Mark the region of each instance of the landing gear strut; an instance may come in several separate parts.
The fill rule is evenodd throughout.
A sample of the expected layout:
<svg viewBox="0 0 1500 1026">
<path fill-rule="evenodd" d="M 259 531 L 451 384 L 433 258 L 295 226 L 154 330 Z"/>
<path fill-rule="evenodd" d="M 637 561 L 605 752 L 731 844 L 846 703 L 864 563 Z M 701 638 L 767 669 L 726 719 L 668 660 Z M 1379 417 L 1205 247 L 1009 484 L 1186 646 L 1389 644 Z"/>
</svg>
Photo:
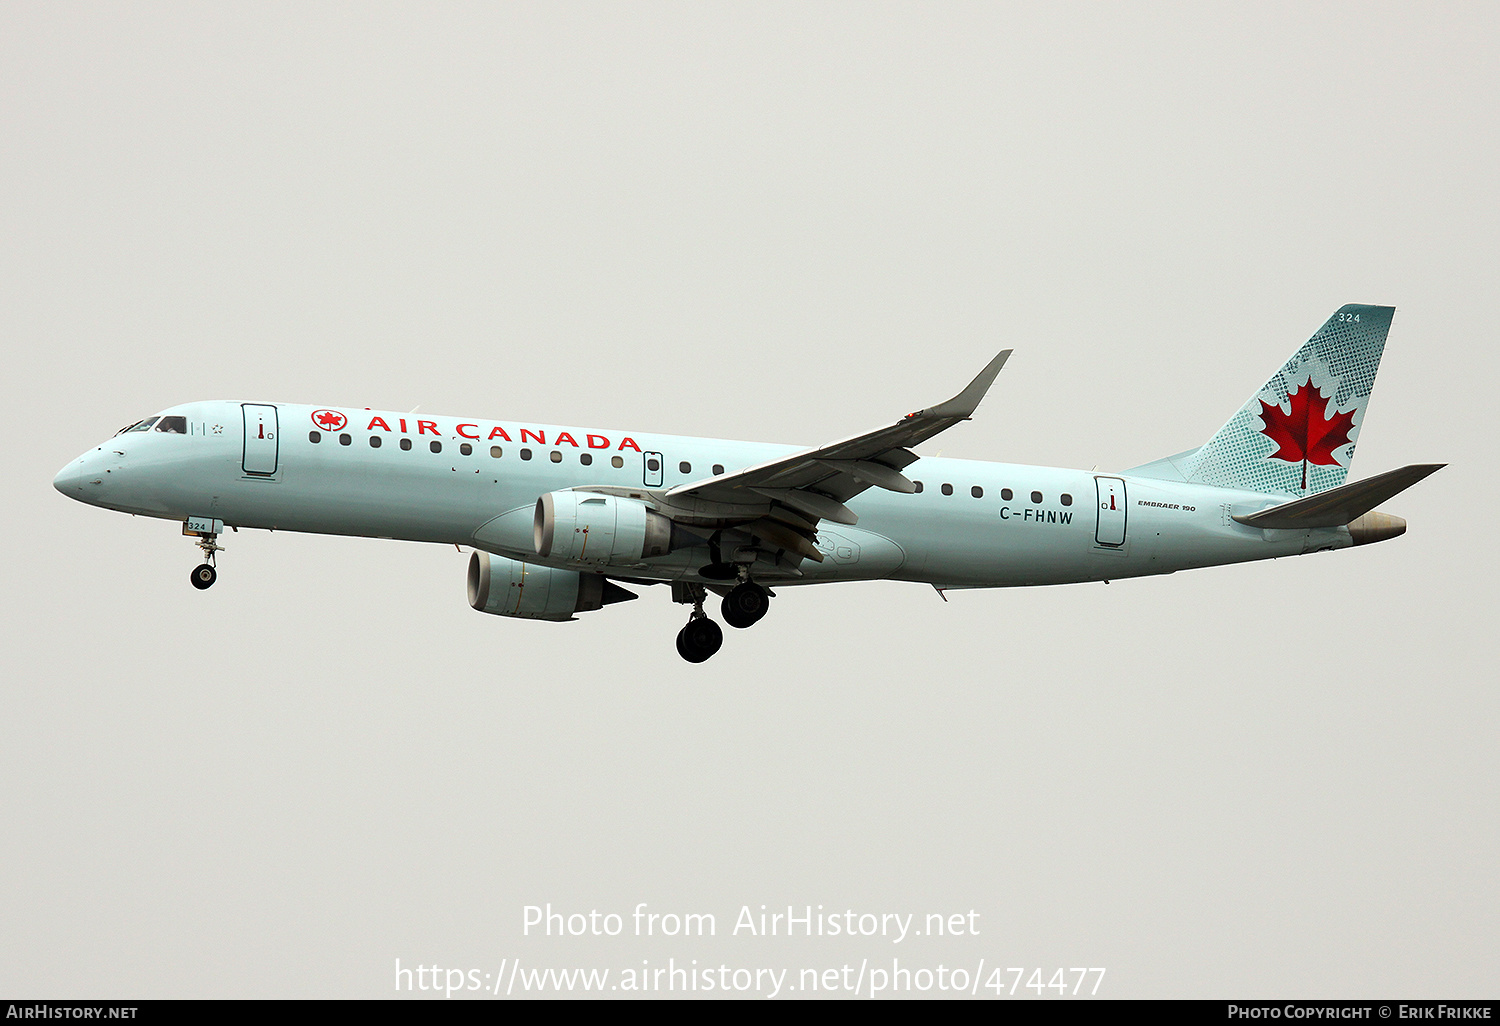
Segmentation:
<svg viewBox="0 0 1500 1026">
<path fill-rule="evenodd" d="M 200 590 L 205 590 L 213 585 L 217 578 L 215 563 L 215 553 L 225 550 L 217 544 L 217 534 L 200 534 L 196 543 L 204 554 L 205 562 L 194 568 L 191 573 L 190 580 L 193 586 Z"/>
<path fill-rule="evenodd" d="M 699 584 L 674 585 L 674 600 L 681 602 L 691 602 L 694 608 L 689 620 L 677 635 L 676 644 L 679 654 L 686 660 L 693 663 L 701 663 L 713 656 L 721 648 L 723 641 L 723 630 L 706 615 L 703 608 L 706 592 Z"/>
</svg>

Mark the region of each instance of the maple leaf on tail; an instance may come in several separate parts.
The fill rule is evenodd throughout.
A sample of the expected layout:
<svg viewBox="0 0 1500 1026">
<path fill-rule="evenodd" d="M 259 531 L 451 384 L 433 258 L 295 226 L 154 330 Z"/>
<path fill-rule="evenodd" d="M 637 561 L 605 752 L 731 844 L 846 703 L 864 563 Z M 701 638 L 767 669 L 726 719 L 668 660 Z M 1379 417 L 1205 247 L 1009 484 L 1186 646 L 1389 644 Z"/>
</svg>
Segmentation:
<svg viewBox="0 0 1500 1026">
<path fill-rule="evenodd" d="M 1334 450 L 1353 441 L 1349 434 L 1353 427 L 1353 412 L 1335 412 L 1332 417 L 1328 416 L 1329 400 L 1313 387 L 1309 374 L 1308 380 L 1288 394 L 1289 412 L 1283 412 L 1280 406 L 1261 401 L 1264 426 L 1261 432 L 1280 447 L 1267 458 L 1302 463 L 1302 490 L 1307 490 L 1307 465 L 1340 466 L 1333 454 Z"/>
</svg>

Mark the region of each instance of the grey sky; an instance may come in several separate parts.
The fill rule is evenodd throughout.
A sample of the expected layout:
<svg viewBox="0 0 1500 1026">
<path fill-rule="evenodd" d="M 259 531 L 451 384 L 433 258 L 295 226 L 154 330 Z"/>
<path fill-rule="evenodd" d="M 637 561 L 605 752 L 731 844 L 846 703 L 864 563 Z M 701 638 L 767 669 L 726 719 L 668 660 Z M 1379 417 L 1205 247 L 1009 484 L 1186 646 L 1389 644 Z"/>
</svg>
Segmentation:
<svg viewBox="0 0 1500 1026">
<path fill-rule="evenodd" d="M 1493 392 L 1497 217 L 1496 14 L 1485 5 L 907 4 L 53 4 L 0 6 L 0 335 L 6 348 L 3 686 L 0 705 L 0 994 L 54 996 L 386 996 L 401 964 L 626 967 L 669 959 L 803 969 L 898 956 L 916 965 L 1105 966 L 1108 996 L 1495 996 L 1497 807 Z M 790 590 L 710 663 L 688 667 L 671 645 L 684 613 L 657 590 L 566 625 L 513 622 L 467 608 L 459 553 L 403 543 L 246 532 L 228 537 L 218 587 L 200 595 L 185 580 L 197 553 L 174 526 L 68 503 L 49 483 L 62 464 L 122 425 L 180 401 L 235 398 L 389 408 L 810 444 L 858 431 L 953 394 L 1001 347 L 1017 350 L 976 417 L 923 449 L 985 460 L 1121 469 L 1201 443 L 1343 302 L 1398 307 L 1352 477 L 1422 461 L 1452 465 L 1385 508 L 1410 520 L 1408 536 L 1369 549 L 1104 585 L 952 594 L 890 583 Z M 889 942 L 727 937 L 741 904 L 878 912 L 980 912 L 981 936 Z M 720 935 L 704 942 L 522 938 L 523 905 L 716 913 Z"/>
</svg>

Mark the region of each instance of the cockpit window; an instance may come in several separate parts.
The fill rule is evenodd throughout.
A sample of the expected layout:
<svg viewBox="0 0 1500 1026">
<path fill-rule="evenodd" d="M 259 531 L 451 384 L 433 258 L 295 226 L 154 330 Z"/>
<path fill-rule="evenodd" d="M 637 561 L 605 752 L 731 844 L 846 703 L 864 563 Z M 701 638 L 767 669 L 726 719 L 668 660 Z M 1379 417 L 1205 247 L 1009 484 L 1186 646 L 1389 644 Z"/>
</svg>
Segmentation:
<svg viewBox="0 0 1500 1026">
<path fill-rule="evenodd" d="M 166 416 L 161 418 L 155 429 L 159 432 L 168 433 L 187 434 L 186 418 L 182 416 Z"/>
<path fill-rule="evenodd" d="M 150 430 L 159 418 L 157 417 L 151 417 L 141 421 L 127 429 L 121 433 L 142 432 Z"/>
</svg>

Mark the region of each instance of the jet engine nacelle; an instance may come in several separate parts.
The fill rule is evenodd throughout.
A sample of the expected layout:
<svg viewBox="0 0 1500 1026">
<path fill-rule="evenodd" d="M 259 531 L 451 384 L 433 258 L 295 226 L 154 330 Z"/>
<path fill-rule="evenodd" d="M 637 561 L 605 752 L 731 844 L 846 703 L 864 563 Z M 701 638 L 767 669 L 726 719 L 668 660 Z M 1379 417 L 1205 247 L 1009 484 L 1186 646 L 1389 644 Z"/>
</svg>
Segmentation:
<svg viewBox="0 0 1500 1026">
<path fill-rule="evenodd" d="M 603 566 L 639 563 L 643 559 L 667 554 L 673 546 L 673 525 L 670 519 L 652 510 L 642 501 L 603 494 L 574 491 L 558 491 L 545 494 L 538 499 L 534 520 L 534 543 L 537 554 L 545 558 Z"/>
<path fill-rule="evenodd" d="M 525 563 L 478 551 L 471 555 L 467 579 L 468 601 L 473 608 L 490 614 L 542 620 L 565 621 L 574 619 L 576 613 L 600 609 L 604 605 L 635 598 L 635 594 L 608 581 L 600 575 Z"/>
</svg>

